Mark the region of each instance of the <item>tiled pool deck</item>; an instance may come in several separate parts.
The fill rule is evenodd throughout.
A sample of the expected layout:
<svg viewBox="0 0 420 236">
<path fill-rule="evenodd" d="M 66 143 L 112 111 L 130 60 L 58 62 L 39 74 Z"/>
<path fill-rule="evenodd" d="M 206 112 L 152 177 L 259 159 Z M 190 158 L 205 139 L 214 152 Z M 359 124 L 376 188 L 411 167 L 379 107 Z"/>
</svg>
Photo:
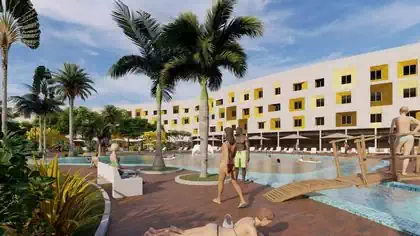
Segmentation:
<svg viewBox="0 0 420 236">
<path fill-rule="evenodd" d="M 298 199 L 278 204 L 269 203 L 262 195 L 272 188 L 253 183 L 242 186 L 245 196 L 250 203 L 250 207 L 245 209 L 236 209 L 238 201 L 231 186 L 227 184 L 224 196 L 224 202 L 220 206 L 212 204 L 211 200 L 216 193 L 216 187 L 194 186 L 179 185 L 174 182 L 174 178 L 177 174 L 157 176 L 145 175 L 144 196 L 134 197 L 121 200 L 112 200 L 111 222 L 108 235 L 141 235 L 150 227 L 159 228 L 166 227 L 172 224 L 182 228 L 196 227 L 211 222 L 221 222 L 225 213 L 231 213 L 235 220 L 247 216 L 252 216 L 256 209 L 263 207 L 271 207 L 275 212 L 276 218 L 272 225 L 262 230 L 267 235 L 405 235 L 393 229 L 402 230 L 393 226 L 392 229 L 376 223 L 387 219 L 379 213 L 369 215 L 379 218 L 374 222 L 361 217 L 368 217 L 362 214 L 358 216 L 356 212 L 365 212 L 370 209 L 352 208 L 355 206 L 346 206 L 346 211 L 336 209 L 344 205 L 340 202 L 327 202 L 336 207 L 331 207 L 321 202 L 329 200 L 320 196 L 313 196 L 313 200 L 306 198 Z M 97 171 L 84 167 L 72 167 L 86 173 Z M 418 227 L 415 225 L 411 225 L 405 221 L 408 227 Z M 349 209 L 353 209 L 355 214 L 348 213 Z M 65 171 L 71 167 L 60 167 Z M 402 223 L 395 222 L 400 228 Z"/>
</svg>

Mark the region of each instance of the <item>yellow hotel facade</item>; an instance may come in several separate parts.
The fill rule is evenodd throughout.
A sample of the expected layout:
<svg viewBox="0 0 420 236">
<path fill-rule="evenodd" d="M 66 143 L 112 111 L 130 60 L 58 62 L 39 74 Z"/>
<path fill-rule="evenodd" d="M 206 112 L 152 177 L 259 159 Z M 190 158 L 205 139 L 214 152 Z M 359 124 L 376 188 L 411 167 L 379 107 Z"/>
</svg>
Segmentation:
<svg viewBox="0 0 420 236">
<path fill-rule="evenodd" d="M 243 81 L 238 80 L 234 86 L 224 87 L 219 91 L 209 94 L 210 124 L 210 136 L 221 138 L 223 128 L 229 126 L 245 128 L 250 135 L 260 135 L 269 139 L 264 142 L 264 146 L 290 146 L 297 141 L 286 141 L 279 138 L 293 133 L 297 133 L 310 139 L 301 141 L 301 146 L 318 147 L 325 146 L 327 140 L 323 141 L 320 137 L 337 132 L 346 133 L 350 135 L 367 134 L 380 134 L 388 131 L 392 118 L 398 115 L 399 108 L 404 105 L 409 107 L 412 116 L 420 119 L 419 77 L 418 67 L 420 56 L 420 43 L 417 43 L 340 59 L 323 62 L 251 80 Z M 174 101 L 163 104 L 162 113 L 162 120 L 165 130 L 183 130 L 191 132 L 194 137 L 198 135 L 198 126 L 199 97 L 190 100 Z M 128 110 L 131 116 L 144 118 L 152 122 L 156 120 L 156 105 L 152 103 L 121 107 Z M 369 145 L 377 147 L 383 145 L 374 141 Z"/>
</svg>

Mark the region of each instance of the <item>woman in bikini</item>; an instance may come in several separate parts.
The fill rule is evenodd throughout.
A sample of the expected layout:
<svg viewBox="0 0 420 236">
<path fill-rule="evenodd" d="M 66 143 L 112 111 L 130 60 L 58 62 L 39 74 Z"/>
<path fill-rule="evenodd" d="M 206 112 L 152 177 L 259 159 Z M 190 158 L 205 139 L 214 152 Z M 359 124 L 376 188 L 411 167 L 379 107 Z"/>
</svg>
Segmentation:
<svg viewBox="0 0 420 236">
<path fill-rule="evenodd" d="M 230 176 L 232 184 L 236 191 L 240 199 L 240 203 L 237 208 L 243 208 L 247 206 L 247 204 L 243 196 L 242 191 L 238 183 L 237 183 L 234 166 L 234 159 L 236 151 L 235 150 L 235 141 L 233 133 L 233 129 L 227 126 L 224 130 L 226 137 L 226 141 L 223 143 L 220 161 L 219 172 L 218 189 L 218 193 L 217 198 L 213 199 L 214 203 L 221 204 L 221 196 L 223 192 L 224 188 L 224 184 L 226 176 Z"/>
</svg>

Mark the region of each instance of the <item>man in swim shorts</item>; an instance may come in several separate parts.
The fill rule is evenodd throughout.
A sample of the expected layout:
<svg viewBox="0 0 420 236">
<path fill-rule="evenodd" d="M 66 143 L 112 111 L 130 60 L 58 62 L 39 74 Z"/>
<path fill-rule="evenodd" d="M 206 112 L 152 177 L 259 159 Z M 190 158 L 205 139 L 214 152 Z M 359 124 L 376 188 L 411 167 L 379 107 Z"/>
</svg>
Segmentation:
<svg viewBox="0 0 420 236">
<path fill-rule="evenodd" d="M 404 150 L 403 155 L 405 156 L 410 155 L 414 144 L 414 134 L 418 133 L 420 129 L 420 121 L 408 115 L 409 109 L 404 106 L 400 108 L 400 116 L 393 119 L 391 124 L 390 131 L 390 135 L 394 135 L 395 139 L 393 143 L 393 147 L 396 154 L 401 154 L 401 148 L 405 149 Z M 403 160 L 403 164 L 402 175 L 406 175 L 407 167 L 409 163 L 409 158 Z M 417 124 L 416 128 L 411 132 L 410 129 L 411 124 Z"/>
<path fill-rule="evenodd" d="M 236 154 L 234 158 L 234 165 L 236 170 L 235 175 L 236 173 L 236 179 L 238 179 L 239 169 L 241 169 L 242 173 L 242 181 L 247 183 L 246 178 L 246 169 L 248 165 L 250 159 L 249 158 L 249 144 L 247 136 L 244 134 L 242 128 L 238 127 L 237 127 L 235 137 L 236 141 L 235 146 L 236 150 Z"/>
</svg>

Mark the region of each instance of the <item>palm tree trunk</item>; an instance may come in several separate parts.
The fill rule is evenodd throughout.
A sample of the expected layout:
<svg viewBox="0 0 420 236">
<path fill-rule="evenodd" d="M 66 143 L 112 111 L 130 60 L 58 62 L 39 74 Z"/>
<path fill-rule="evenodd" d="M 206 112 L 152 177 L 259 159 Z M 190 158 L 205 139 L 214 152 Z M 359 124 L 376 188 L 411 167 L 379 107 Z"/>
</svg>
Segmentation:
<svg viewBox="0 0 420 236">
<path fill-rule="evenodd" d="M 207 79 L 202 77 L 200 82 L 201 88 L 199 116 L 199 123 L 200 145 L 200 154 L 202 159 L 201 160 L 201 168 L 200 177 L 202 178 L 206 178 L 207 176 L 208 160 L 208 143 L 209 121 L 209 115 L 208 98 L 207 83 Z"/>
<path fill-rule="evenodd" d="M 7 107 L 7 89 L 8 69 L 8 47 L 3 47 L 2 50 L 2 67 L 3 71 L 2 90 L 2 95 L 3 93 L 2 100 L 2 130 L 3 134 L 7 133 Z"/>
<path fill-rule="evenodd" d="M 70 105 L 69 114 L 69 156 L 72 156 L 73 154 L 74 147 L 73 140 L 73 112 L 74 100 L 75 99 L 71 98 L 69 100 L 69 107 Z"/>
<path fill-rule="evenodd" d="M 156 136 L 156 152 L 153 163 L 153 169 L 156 170 L 162 170 L 165 168 L 165 164 L 162 155 L 162 128 L 161 115 L 162 95 L 162 90 L 160 84 L 158 84 L 156 90 L 157 113 L 157 117 Z"/>
<path fill-rule="evenodd" d="M 42 127 L 42 116 L 38 116 L 39 118 L 39 135 L 38 133 L 39 137 L 39 153 L 43 152 L 42 151 L 42 131 L 41 133 Z"/>
<path fill-rule="evenodd" d="M 44 158 L 47 151 L 46 140 L 46 118 L 47 120 L 46 115 L 43 121 L 44 122 L 43 129 L 43 137 L 44 141 L 43 139 L 44 146 L 43 150 L 44 156 Z"/>
</svg>

